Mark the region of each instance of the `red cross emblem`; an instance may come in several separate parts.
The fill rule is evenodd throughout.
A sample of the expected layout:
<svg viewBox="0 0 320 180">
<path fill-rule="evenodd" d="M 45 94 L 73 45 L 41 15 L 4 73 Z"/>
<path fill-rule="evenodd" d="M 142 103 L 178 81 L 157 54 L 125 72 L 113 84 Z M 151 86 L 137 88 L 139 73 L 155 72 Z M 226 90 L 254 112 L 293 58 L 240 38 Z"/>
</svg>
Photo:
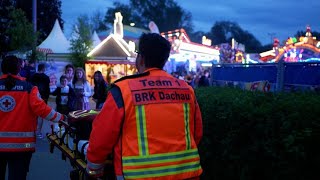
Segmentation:
<svg viewBox="0 0 320 180">
<path fill-rule="evenodd" d="M 11 101 L 10 103 L 8 99 L 6 99 L 3 103 L 3 105 L 7 108 L 10 104 L 11 106 Z"/>
<path fill-rule="evenodd" d="M 11 96 L 10 95 L 7 95 L 0 97 L 0 111 L 6 112 L 10 112 L 11 111 L 15 108 L 16 104 L 16 103 L 15 99 Z"/>
</svg>

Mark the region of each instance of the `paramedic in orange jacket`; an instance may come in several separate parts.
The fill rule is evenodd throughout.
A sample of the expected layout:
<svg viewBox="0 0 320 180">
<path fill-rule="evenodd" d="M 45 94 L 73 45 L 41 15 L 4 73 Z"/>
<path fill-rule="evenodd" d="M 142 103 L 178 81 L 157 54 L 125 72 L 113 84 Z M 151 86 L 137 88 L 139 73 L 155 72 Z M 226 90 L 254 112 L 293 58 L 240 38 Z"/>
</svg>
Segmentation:
<svg viewBox="0 0 320 180">
<path fill-rule="evenodd" d="M 5 179 L 6 167 L 8 165 L 9 180 L 17 180 L 26 179 L 32 154 L 35 150 L 35 146 L 36 138 L 35 133 L 37 125 L 37 117 L 39 116 L 48 120 L 56 122 L 63 120 L 64 116 L 54 111 L 51 107 L 47 106 L 41 98 L 38 90 L 36 86 L 33 86 L 22 77 L 18 76 L 21 66 L 18 59 L 14 56 L 8 56 L 3 59 L 1 66 L 3 75 L 0 78 L 0 155 L 0 179 Z"/>
<path fill-rule="evenodd" d="M 201 113 L 192 87 L 182 80 L 177 79 L 162 70 L 169 56 L 171 45 L 167 40 L 158 34 L 152 33 L 141 35 L 139 43 L 139 51 L 136 60 L 136 66 L 140 74 L 125 77 L 115 82 L 110 90 L 106 101 L 102 109 L 93 122 L 93 126 L 89 141 L 89 146 L 87 152 L 87 171 L 89 175 L 98 176 L 103 172 L 104 163 L 109 155 L 113 153 L 114 168 L 117 179 L 170 179 L 174 180 L 181 179 L 198 179 L 202 172 L 197 146 L 202 136 L 202 122 Z"/>
</svg>

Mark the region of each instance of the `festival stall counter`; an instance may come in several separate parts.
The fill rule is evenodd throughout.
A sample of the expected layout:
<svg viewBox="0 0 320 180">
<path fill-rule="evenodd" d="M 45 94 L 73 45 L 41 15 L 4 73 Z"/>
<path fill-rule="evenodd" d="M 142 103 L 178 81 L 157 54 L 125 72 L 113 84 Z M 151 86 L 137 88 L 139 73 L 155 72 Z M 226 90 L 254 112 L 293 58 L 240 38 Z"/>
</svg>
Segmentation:
<svg viewBox="0 0 320 180">
<path fill-rule="evenodd" d="M 87 61 L 85 65 L 87 79 L 92 87 L 94 84 L 94 78 L 93 76 L 95 71 L 100 71 L 102 74 L 105 81 L 109 83 L 113 83 L 116 80 L 124 76 L 131 75 L 135 74 L 137 71 L 135 67 L 135 62 L 132 60 L 118 58 L 120 59 L 117 59 L 106 58 L 103 60 L 96 59 Z"/>
</svg>

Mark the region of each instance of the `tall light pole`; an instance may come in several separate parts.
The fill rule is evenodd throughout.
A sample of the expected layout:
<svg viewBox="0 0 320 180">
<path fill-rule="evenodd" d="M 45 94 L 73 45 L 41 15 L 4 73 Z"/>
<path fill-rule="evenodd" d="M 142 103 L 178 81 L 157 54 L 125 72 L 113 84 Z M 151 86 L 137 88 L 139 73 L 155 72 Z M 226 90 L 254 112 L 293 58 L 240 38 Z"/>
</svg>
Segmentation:
<svg viewBox="0 0 320 180">
<path fill-rule="evenodd" d="M 33 0 L 32 3 L 32 18 L 33 26 L 34 40 L 32 50 L 32 60 L 35 60 L 36 54 L 37 37 L 36 35 L 37 29 L 37 0 Z"/>
</svg>

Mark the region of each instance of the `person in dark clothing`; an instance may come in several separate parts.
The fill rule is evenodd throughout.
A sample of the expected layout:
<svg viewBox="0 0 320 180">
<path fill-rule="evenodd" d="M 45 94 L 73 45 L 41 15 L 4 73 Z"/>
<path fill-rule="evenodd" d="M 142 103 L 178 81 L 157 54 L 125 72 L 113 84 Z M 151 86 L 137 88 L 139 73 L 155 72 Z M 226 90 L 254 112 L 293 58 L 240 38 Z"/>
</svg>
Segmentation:
<svg viewBox="0 0 320 180">
<path fill-rule="evenodd" d="M 205 70 L 204 73 L 200 78 L 198 83 L 198 87 L 205 87 L 210 86 L 209 77 L 209 71 L 207 70 Z"/>
<path fill-rule="evenodd" d="M 69 85 L 68 84 L 68 80 L 67 76 L 63 75 L 60 78 L 60 86 L 55 89 L 51 94 L 54 96 L 56 96 L 56 109 L 59 113 L 67 115 L 70 111 L 74 110 L 72 105 L 75 98 L 75 94 L 73 88 Z"/>
<path fill-rule="evenodd" d="M 35 65 L 35 63 L 32 59 L 31 62 L 30 60 L 26 66 L 25 66 L 23 70 L 25 74 L 24 77 L 25 75 L 26 80 L 30 82 L 32 77 L 36 72 Z"/>
<path fill-rule="evenodd" d="M 19 74 L 21 77 L 25 77 L 25 79 L 27 75 L 26 64 L 24 59 L 19 59 L 19 61 L 21 65 L 21 69 L 19 73 Z"/>
<path fill-rule="evenodd" d="M 45 100 L 46 105 L 50 95 L 50 78 L 44 73 L 45 71 L 45 64 L 39 64 L 38 67 L 38 72 L 33 75 L 30 80 L 31 83 L 35 86 L 37 86 L 42 99 Z M 42 128 L 43 120 L 42 118 L 38 118 L 38 122 L 37 135 L 39 138 L 42 138 L 41 130 Z"/>
<path fill-rule="evenodd" d="M 102 73 L 100 71 L 96 71 L 94 74 L 94 93 L 92 98 L 96 103 L 96 109 L 101 109 L 106 99 L 107 95 L 107 84 L 103 78 Z"/>
</svg>

